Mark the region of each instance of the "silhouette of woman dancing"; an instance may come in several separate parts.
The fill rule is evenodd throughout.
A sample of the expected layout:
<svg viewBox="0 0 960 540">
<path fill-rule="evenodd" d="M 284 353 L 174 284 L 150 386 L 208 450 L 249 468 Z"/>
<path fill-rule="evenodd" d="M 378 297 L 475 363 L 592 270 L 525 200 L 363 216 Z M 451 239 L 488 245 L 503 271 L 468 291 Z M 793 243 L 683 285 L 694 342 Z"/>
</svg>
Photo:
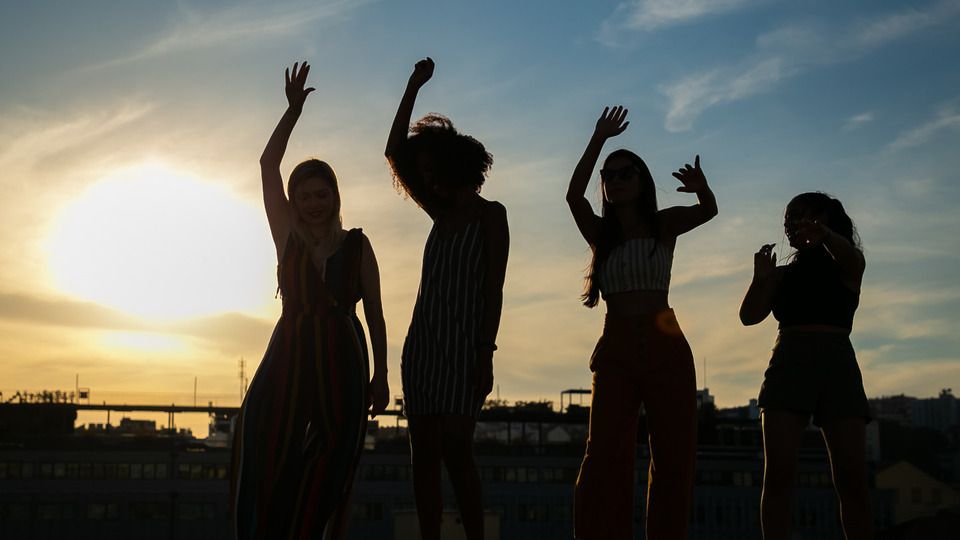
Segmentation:
<svg viewBox="0 0 960 540">
<path fill-rule="evenodd" d="M 754 276 L 740 308 L 741 323 L 749 326 L 762 322 L 771 312 L 779 322 L 778 338 L 759 395 L 762 419 L 765 463 L 761 501 L 761 523 L 765 540 L 789 538 L 791 527 L 791 504 L 798 449 L 811 416 L 815 425 L 819 426 L 828 449 L 834 485 L 839 496 L 843 529 L 847 539 L 873 538 L 867 487 L 865 445 L 865 426 L 871 417 L 856 357 L 849 338 L 858 302 L 865 261 L 853 223 L 839 201 L 821 192 L 799 194 L 787 205 L 784 221 L 785 235 L 796 252 L 790 264 L 777 267 L 773 244 L 766 244 L 754 256 Z"/>
<path fill-rule="evenodd" d="M 580 232 L 594 253 L 583 297 L 585 306 L 596 307 L 601 295 L 608 306 L 603 333 L 589 362 L 593 377 L 593 390 L 587 446 L 576 484 L 574 511 L 575 536 L 581 540 L 633 538 L 634 468 L 639 410 L 644 405 L 648 425 L 650 455 L 645 537 L 652 540 L 685 538 L 692 492 L 696 441 L 696 386 L 693 356 L 667 300 L 674 249 L 677 237 L 709 221 L 718 212 L 715 199 L 696 158 L 694 166 L 688 165 L 673 174 L 683 185 L 677 191 L 697 194 L 699 205 L 658 210 L 654 180 L 643 160 L 630 150 L 620 149 L 608 155 L 600 172 L 603 198 L 601 217 L 595 214 L 584 194 L 605 140 L 625 131 L 627 110 L 619 106 L 605 109 L 571 178 L 566 199 Z"/>
<path fill-rule="evenodd" d="M 429 57 L 416 63 L 399 106 L 385 150 L 398 190 L 413 199 L 434 221 L 424 249 L 420 288 L 403 348 L 401 365 L 405 413 L 408 419 L 415 495 L 421 534 L 425 540 L 439 539 L 442 513 L 441 462 L 445 464 L 455 493 L 467 539 L 483 539 L 483 512 L 480 478 L 474 462 L 472 446 L 476 417 L 493 384 L 493 356 L 502 307 L 502 295 L 509 243 L 506 209 L 498 202 L 486 200 L 478 195 L 493 158 L 479 141 L 456 131 L 449 119 L 435 114 L 427 115 L 410 128 L 410 121 L 418 90 L 432 77 L 434 62 Z"/>
<path fill-rule="evenodd" d="M 339 189 L 333 169 L 325 162 L 310 158 L 296 166 L 290 176 L 285 196 L 280 166 L 289 138 L 311 88 L 304 88 L 310 67 L 306 62 L 287 71 L 285 92 L 289 106 L 273 132 L 260 159 L 264 204 L 278 259 L 278 281 L 283 303 L 282 313 L 260 365 L 245 398 L 235 426 L 232 486 L 237 537 L 242 539 L 279 538 L 345 538 L 347 514 L 345 506 L 365 434 L 368 407 L 374 416 L 384 410 L 388 401 L 385 326 L 382 313 L 378 267 L 371 244 L 360 229 L 343 230 Z M 355 305 L 362 298 L 376 368 L 370 381 L 364 331 L 355 313 Z"/>
</svg>

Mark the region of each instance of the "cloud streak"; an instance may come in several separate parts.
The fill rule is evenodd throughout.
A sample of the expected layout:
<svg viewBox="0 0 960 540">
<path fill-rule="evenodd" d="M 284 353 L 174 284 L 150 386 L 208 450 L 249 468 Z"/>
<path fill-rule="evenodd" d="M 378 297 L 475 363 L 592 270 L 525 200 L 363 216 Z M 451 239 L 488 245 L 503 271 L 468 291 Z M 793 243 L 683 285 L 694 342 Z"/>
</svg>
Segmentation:
<svg viewBox="0 0 960 540">
<path fill-rule="evenodd" d="M 944 24 L 960 15 L 960 4 L 949 1 L 941 1 L 921 10 L 914 8 L 848 23 L 846 28 L 827 28 L 807 24 L 784 27 L 757 37 L 755 51 L 736 65 L 711 69 L 662 86 L 661 90 L 669 102 L 664 127 L 671 132 L 688 131 L 703 112 L 713 107 L 737 101 L 766 92 L 777 86 L 781 81 L 820 66 L 852 61 L 892 42 L 933 26 Z"/>
<path fill-rule="evenodd" d="M 602 43 L 609 46 L 616 46 L 622 32 L 635 31 L 647 32 L 670 26 L 685 24 L 706 17 L 734 11 L 754 2 L 753 0 L 632 0 L 618 5 L 614 12 L 602 24 L 597 39 Z"/>
<path fill-rule="evenodd" d="M 893 141 L 888 145 L 888 149 L 896 151 L 918 146 L 926 142 L 941 132 L 960 128 L 960 113 L 956 112 L 953 108 L 947 108 L 942 110 L 933 118 L 917 127 L 913 128 L 902 133 Z"/>
<path fill-rule="evenodd" d="M 126 64 L 161 56 L 231 43 L 241 43 L 249 45 L 252 41 L 275 38 L 286 35 L 295 34 L 307 27 L 323 20 L 336 18 L 373 0 L 362 0 L 352 1 L 301 2 L 294 6 L 271 4 L 262 5 L 244 4 L 209 13 L 187 12 L 181 20 L 141 48 L 131 54 L 88 67 L 87 69 L 98 69 Z"/>
</svg>

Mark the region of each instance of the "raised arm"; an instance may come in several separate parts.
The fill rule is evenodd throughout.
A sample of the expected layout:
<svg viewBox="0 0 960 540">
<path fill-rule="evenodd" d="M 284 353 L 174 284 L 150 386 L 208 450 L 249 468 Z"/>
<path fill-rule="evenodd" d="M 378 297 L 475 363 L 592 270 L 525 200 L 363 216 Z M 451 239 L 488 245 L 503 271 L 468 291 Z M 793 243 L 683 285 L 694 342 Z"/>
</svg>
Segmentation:
<svg viewBox="0 0 960 540">
<path fill-rule="evenodd" d="M 491 202 L 485 210 L 483 221 L 486 251 L 485 263 L 485 279 L 482 293 L 484 297 L 484 311 L 482 315 L 479 340 L 477 344 L 477 376 L 475 383 L 479 391 L 487 396 L 493 388 L 493 367 L 492 360 L 502 312 L 503 290 L 509 247 L 509 233 L 506 210 L 500 203 Z"/>
<path fill-rule="evenodd" d="M 436 217 L 435 205 L 432 204 L 432 195 L 425 187 L 416 168 L 417 164 L 410 161 L 411 156 L 402 156 L 402 148 L 407 141 L 413 109 L 420 88 L 428 82 L 433 74 L 435 65 L 432 59 L 428 57 L 417 62 L 407 84 L 406 88 L 402 97 L 389 134 L 385 151 L 385 155 L 394 173 L 394 177 L 401 182 L 415 202 L 429 214 L 432 218 Z"/>
<path fill-rule="evenodd" d="M 369 389 L 371 412 L 373 417 L 384 412 L 389 403 L 390 396 L 387 378 L 387 356 L 386 331 L 382 308 L 379 269 L 373 249 L 367 237 L 364 235 L 361 259 L 361 289 L 363 293 L 363 309 L 365 318 L 370 336 L 374 361 L 374 370 Z"/>
<path fill-rule="evenodd" d="M 612 109 L 606 107 L 597 122 L 593 133 L 571 177 L 566 196 L 566 200 L 581 234 L 590 245 L 594 245 L 598 236 L 600 228 L 600 217 L 595 214 L 585 195 L 586 190 L 603 146 L 607 139 L 620 134 L 627 128 L 629 122 L 625 120 L 628 111 L 621 106 L 617 106 Z"/>
<path fill-rule="evenodd" d="M 260 163 L 264 203 L 271 232 L 279 257 L 283 249 L 290 230 L 290 208 L 284 190 L 280 167 L 291 133 L 301 113 L 307 95 L 315 90 L 314 88 L 304 88 L 310 66 L 305 62 L 298 67 L 299 63 L 294 63 L 292 71 L 288 68 L 285 73 L 285 90 L 288 106 L 273 132 L 260 158 Z"/>
<path fill-rule="evenodd" d="M 769 315 L 772 310 L 774 295 L 781 276 L 781 269 L 776 268 L 776 255 L 772 250 L 775 244 L 765 244 L 754 256 L 754 276 L 741 305 L 739 314 L 742 324 L 749 326 L 760 323 Z"/>
<path fill-rule="evenodd" d="M 683 184 L 677 191 L 697 194 L 698 204 L 685 207 L 680 206 L 667 208 L 659 213 L 661 233 L 666 236 L 679 236 L 707 222 L 717 215 L 718 211 L 716 200 L 714 195 L 708 184 L 700 165 L 699 155 L 697 155 L 693 167 L 688 163 L 682 168 L 671 174 Z"/>
<path fill-rule="evenodd" d="M 824 224 L 816 220 L 802 219 L 799 224 L 798 231 L 798 238 L 802 243 L 815 245 L 822 244 L 837 263 L 840 268 L 844 285 L 854 291 L 859 292 L 865 267 L 865 259 L 862 252 L 845 238 L 835 232 Z"/>
</svg>

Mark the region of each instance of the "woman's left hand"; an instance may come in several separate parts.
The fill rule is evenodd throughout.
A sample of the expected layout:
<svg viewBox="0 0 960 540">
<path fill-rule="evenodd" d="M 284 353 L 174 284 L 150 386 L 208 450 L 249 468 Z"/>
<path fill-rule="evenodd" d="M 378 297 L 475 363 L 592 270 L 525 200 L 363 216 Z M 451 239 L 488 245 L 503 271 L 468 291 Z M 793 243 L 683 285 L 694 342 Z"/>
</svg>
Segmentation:
<svg viewBox="0 0 960 540">
<path fill-rule="evenodd" d="M 389 387 L 386 376 L 378 373 L 375 373 L 369 384 L 368 395 L 369 406 L 371 409 L 371 417 L 375 417 L 385 411 L 390 399 Z"/>
<path fill-rule="evenodd" d="M 822 244 L 830 231 L 826 226 L 815 219 L 813 220 L 804 218 L 799 221 L 797 229 L 797 236 L 802 246 L 812 246 Z"/>
<path fill-rule="evenodd" d="M 477 392 L 485 397 L 490 394 L 493 388 L 493 383 L 494 379 L 493 372 L 493 350 L 486 348 L 480 348 L 477 352 L 477 370 L 475 382 Z"/>
<path fill-rule="evenodd" d="M 677 192 L 696 193 L 701 191 L 707 187 L 707 182 L 704 174 L 700 166 L 699 155 L 695 156 L 695 164 L 692 166 L 688 163 L 682 168 L 671 174 L 683 184 L 682 186 L 677 188 Z"/>
</svg>

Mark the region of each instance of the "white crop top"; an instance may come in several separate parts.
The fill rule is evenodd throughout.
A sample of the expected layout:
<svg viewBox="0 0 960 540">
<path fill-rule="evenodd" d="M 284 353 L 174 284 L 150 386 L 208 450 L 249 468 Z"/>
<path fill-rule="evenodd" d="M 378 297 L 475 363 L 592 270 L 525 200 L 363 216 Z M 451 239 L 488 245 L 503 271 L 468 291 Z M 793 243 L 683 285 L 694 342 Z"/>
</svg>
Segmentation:
<svg viewBox="0 0 960 540">
<path fill-rule="evenodd" d="M 669 290 L 673 253 L 673 248 L 654 238 L 634 238 L 626 241 L 613 249 L 600 269 L 598 284 L 602 295 L 638 290 Z"/>
</svg>

